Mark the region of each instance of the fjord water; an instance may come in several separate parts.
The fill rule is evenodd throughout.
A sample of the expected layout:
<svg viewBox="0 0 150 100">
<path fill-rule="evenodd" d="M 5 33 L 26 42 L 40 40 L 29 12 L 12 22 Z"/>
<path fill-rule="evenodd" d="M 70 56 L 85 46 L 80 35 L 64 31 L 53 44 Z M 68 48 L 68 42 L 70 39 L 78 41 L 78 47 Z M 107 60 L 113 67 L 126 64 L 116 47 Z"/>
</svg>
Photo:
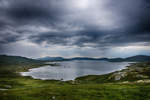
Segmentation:
<svg viewBox="0 0 150 100">
<path fill-rule="evenodd" d="M 123 69 L 130 64 L 127 62 L 115 62 L 99 61 L 94 61 L 86 60 L 84 61 L 70 61 L 56 62 L 60 64 L 60 66 L 44 66 L 37 68 L 30 69 L 28 72 L 22 72 L 20 73 L 24 76 L 30 76 L 36 79 L 48 80 L 52 79 L 57 80 L 61 80 L 65 81 L 69 80 L 73 80 L 78 77 L 88 75 L 100 75 L 105 74 L 116 71 Z"/>
</svg>

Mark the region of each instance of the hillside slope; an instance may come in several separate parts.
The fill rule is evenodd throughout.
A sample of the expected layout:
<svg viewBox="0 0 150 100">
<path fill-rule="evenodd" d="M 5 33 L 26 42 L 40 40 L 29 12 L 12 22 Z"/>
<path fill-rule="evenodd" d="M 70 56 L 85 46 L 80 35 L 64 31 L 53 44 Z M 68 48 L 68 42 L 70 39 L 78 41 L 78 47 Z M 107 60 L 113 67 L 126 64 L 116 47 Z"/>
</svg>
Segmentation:
<svg viewBox="0 0 150 100">
<path fill-rule="evenodd" d="M 41 63 L 41 61 L 28 58 L 19 56 L 10 56 L 4 55 L 0 55 L 0 65 L 18 65 L 25 64 L 29 64 L 34 63 L 32 64 L 36 63 L 34 64 L 38 63 Z"/>
</svg>

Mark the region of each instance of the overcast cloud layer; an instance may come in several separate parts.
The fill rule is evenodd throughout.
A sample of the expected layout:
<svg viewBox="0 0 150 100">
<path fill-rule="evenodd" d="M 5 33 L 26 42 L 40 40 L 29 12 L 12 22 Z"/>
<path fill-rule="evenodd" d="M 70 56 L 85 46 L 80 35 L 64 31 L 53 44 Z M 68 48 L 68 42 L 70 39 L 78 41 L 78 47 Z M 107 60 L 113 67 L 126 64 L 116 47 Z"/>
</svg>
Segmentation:
<svg viewBox="0 0 150 100">
<path fill-rule="evenodd" d="M 150 4 L 149 0 L 0 0 L 0 54 L 18 55 L 23 56 L 37 58 L 35 57 L 48 56 L 55 56 L 72 57 L 76 56 L 99 57 L 123 57 L 135 55 L 139 54 L 143 54 L 150 55 Z"/>
</svg>

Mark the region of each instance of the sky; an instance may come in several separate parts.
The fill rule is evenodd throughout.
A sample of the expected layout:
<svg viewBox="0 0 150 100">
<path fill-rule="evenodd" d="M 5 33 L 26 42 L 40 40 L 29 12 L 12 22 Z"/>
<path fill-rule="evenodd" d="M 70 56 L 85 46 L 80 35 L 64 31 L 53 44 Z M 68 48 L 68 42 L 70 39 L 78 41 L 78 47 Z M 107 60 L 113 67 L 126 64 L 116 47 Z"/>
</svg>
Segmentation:
<svg viewBox="0 0 150 100">
<path fill-rule="evenodd" d="M 150 0 L 0 0 L 0 54 L 14 55 L 28 57 L 33 58 L 37 58 L 47 56 L 57 57 L 58 56 L 69 58 L 70 57 L 125 57 L 137 55 L 150 55 Z"/>
</svg>

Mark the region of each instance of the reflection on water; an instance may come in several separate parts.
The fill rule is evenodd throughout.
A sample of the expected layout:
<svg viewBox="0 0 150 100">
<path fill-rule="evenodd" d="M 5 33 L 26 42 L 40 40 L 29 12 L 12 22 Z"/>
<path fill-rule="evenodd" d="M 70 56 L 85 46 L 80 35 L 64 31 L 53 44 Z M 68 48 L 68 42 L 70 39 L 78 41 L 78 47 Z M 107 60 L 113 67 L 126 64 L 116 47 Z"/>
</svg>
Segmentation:
<svg viewBox="0 0 150 100">
<path fill-rule="evenodd" d="M 30 69 L 29 72 L 22 72 L 21 74 L 24 76 L 31 76 L 36 79 L 43 79 L 43 80 L 47 79 L 64 80 L 64 81 L 68 80 L 72 80 L 78 77 L 88 75 L 98 75 L 105 74 L 119 70 L 124 69 L 126 65 L 127 66 L 129 65 L 128 62 L 114 62 L 98 61 L 66 61 L 62 62 L 58 62 L 60 63 L 60 66 L 55 67 L 49 66 L 45 66 L 43 67 Z"/>
</svg>

